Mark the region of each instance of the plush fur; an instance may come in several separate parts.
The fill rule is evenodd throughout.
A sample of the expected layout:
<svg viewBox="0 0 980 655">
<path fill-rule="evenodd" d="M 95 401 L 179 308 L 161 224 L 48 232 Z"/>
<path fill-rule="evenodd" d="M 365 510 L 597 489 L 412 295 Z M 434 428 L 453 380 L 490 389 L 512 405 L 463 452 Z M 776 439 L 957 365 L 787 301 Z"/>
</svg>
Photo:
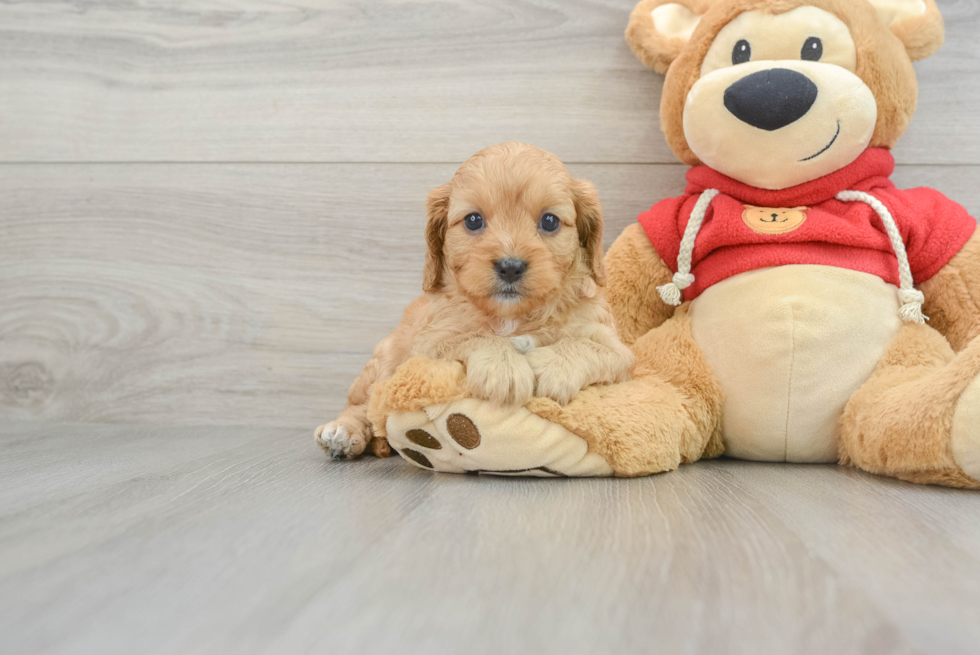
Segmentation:
<svg viewBox="0 0 980 655">
<path fill-rule="evenodd" d="M 914 482 L 980 488 L 980 264 L 980 238 L 976 235 L 936 273 L 921 284 L 932 325 L 900 324 L 898 291 L 881 277 L 828 266 L 794 266 L 794 278 L 777 266 L 744 272 L 715 284 L 690 303 L 675 308 L 662 301 L 658 288 L 673 281 L 676 252 L 667 265 L 639 224 L 627 227 L 606 256 L 608 314 L 589 314 L 610 335 L 614 325 L 635 356 L 632 380 L 586 388 L 572 398 L 534 398 L 508 416 L 495 405 L 472 400 L 487 391 L 471 379 L 472 364 L 436 360 L 468 358 L 442 335 L 431 343 L 450 343 L 449 350 L 432 350 L 435 359 L 413 358 L 372 389 L 370 408 L 349 408 L 355 420 L 372 423 L 380 436 L 390 424 L 400 426 L 399 443 L 410 445 L 409 459 L 426 469 L 481 471 L 481 452 L 490 452 L 495 426 L 536 432 L 571 454 L 585 442 L 593 462 L 550 469 L 518 445 L 489 457 L 497 473 L 563 475 L 647 475 L 723 454 L 727 431 L 725 386 L 734 379 L 711 367 L 719 348 L 730 355 L 729 370 L 751 346 L 770 357 L 751 388 L 766 402 L 770 387 L 797 385 L 802 392 L 785 403 L 787 427 L 796 402 L 820 406 L 824 375 L 858 380 L 843 392 L 820 433 L 842 464 Z M 710 56 L 717 66 L 731 85 L 756 72 L 780 67 L 801 73 L 831 93 L 840 82 L 869 90 L 877 112 L 851 115 L 868 121 L 866 135 L 850 135 L 851 144 L 891 147 L 902 135 L 915 108 L 916 83 L 911 61 L 929 55 L 942 44 L 942 19 L 932 0 L 761 0 L 642 0 L 631 17 L 626 37 L 640 60 L 667 75 L 661 118 L 669 143 L 682 161 L 699 163 L 685 135 L 685 111 L 715 41 L 724 47 Z M 431 196 L 427 288 L 461 317 L 474 308 L 486 311 L 487 279 L 477 269 L 496 255 L 471 248 L 451 228 L 477 201 L 461 202 L 456 183 L 471 189 L 481 188 L 467 173 Z M 580 297 L 605 280 L 592 227 L 580 225 L 578 272 L 565 278 Z M 847 339 L 862 331 L 848 326 L 876 319 L 872 355 L 859 371 L 853 357 L 824 354 L 820 339 Z M 809 181 L 830 178 L 856 160 L 832 153 L 823 160 L 841 168 L 821 172 L 791 158 L 786 166 L 801 166 L 787 177 L 767 176 L 774 187 L 739 178 L 740 183 L 775 192 Z M 723 153 L 774 152 L 772 141 L 793 149 L 798 135 L 791 130 L 755 126 L 759 132 Z M 760 53 L 779 50 L 790 54 L 739 63 L 720 32 L 741 17 L 732 30 L 753 32 Z M 829 34 L 827 61 L 804 60 L 800 42 L 811 28 Z M 857 287 L 869 289 L 875 303 L 843 303 L 844 280 L 864 275 Z M 584 189 L 564 177 L 578 214 L 599 215 Z M 701 145 L 732 138 L 729 130 L 707 119 L 691 126 L 709 132 Z M 519 333 L 545 328 L 527 317 L 542 316 L 526 305 L 505 315 L 521 322 Z M 774 19 L 802 7 L 812 8 L 795 14 L 804 26 Z M 760 325 L 760 311 L 778 340 L 750 329 Z M 494 181 L 501 177 L 477 166 L 473 179 Z M 365 398 L 368 378 L 352 388 L 352 400 Z M 546 159 L 520 174 L 530 176 L 552 164 Z M 407 317 L 437 301 L 430 297 L 408 310 Z M 765 42 L 775 34 L 793 42 L 793 47 Z M 593 366 L 584 350 L 566 358 Z M 793 366 L 805 345 L 809 366 Z M 493 323 L 466 327 L 492 333 Z M 806 208 L 780 207 L 772 210 L 806 213 Z M 709 99 L 721 105 L 717 86 Z M 738 296 L 737 289 L 751 288 L 753 294 Z M 506 399 L 519 399 L 510 385 Z M 767 375 L 783 377 L 767 386 Z M 542 296 L 560 298 L 558 289 Z M 386 367 L 371 363 L 368 372 Z M 609 464 L 597 467 L 596 455 Z"/>
<path fill-rule="evenodd" d="M 610 308 L 599 292 L 606 279 L 602 246 L 602 209 L 593 185 L 572 179 L 560 161 L 551 154 L 523 144 L 509 143 L 485 149 L 466 162 L 451 180 L 428 195 L 427 250 L 423 287 L 427 294 L 410 305 L 396 331 L 376 347 L 373 357 L 351 388 L 348 406 L 335 421 L 316 430 L 316 441 L 335 458 L 357 457 L 371 441 L 375 453 L 384 453 L 383 434 L 383 422 L 377 418 L 388 407 L 406 407 L 398 395 L 415 398 L 408 406 L 423 406 L 443 394 L 457 379 L 440 369 L 417 376 L 405 375 L 401 387 L 382 389 L 372 421 L 367 408 L 375 385 L 392 377 L 398 367 L 407 362 L 409 371 L 418 369 L 410 357 L 465 363 L 467 390 L 474 397 L 498 404 L 524 406 L 535 393 L 564 405 L 583 388 L 595 384 L 621 382 L 629 378 L 633 355 L 618 339 Z M 498 270 L 500 261 L 523 261 L 527 271 L 516 281 L 507 281 Z M 539 226 L 545 215 L 557 217 L 561 227 L 549 233 Z M 481 228 L 469 230 L 464 222 L 471 216 L 481 216 Z"/>
<path fill-rule="evenodd" d="M 924 312 L 930 319 L 929 325 L 944 335 L 955 352 L 960 352 L 980 334 L 980 233 L 975 233 L 963 249 L 936 275 L 920 286 L 926 298 Z"/>
<path fill-rule="evenodd" d="M 648 333 L 632 346 L 636 357 L 635 380 L 621 385 L 586 389 L 564 408 L 548 402 L 536 400 L 527 407 L 542 417 L 560 424 L 587 441 L 591 452 L 604 456 L 619 477 L 632 477 L 676 469 L 679 465 L 722 454 L 720 427 L 722 393 L 693 338 L 686 308 L 680 308 L 674 317 Z"/>
<path fill-rule="evenodd" d="M 967 386 L 980 375 L 980 341 L 974 341 L 957 356 L 939 332 L 923 325 L 906 325 L 892 344 L 869 381 L 851 398 L 841 419 L 840 440 L 840 460 L 842 464 L 855 466 L 871 472 L 919 482 L 980 489 L 980 482 L 964 474 L 953 457 L 950 434 L 957 403 Z"/>
<path fill-rule="evenodd" d="M 979 428 L 961 422 L 976 415 L 973 407 L 960 407 L 961 402 L 977 402 L 977 382 L 980 372 L 980 242 L 976 234 L 943 269 L 922 284 L 926 314 L 932 317 L 931 326 L 911 324 L 902 327 L 866 383 L 849 399 L 840 421 L 838 431 L 840 463 L 916 482 L 975 488 L 980 487 L 975 468 L 980 454 L 960 451 L 980 444 Z M 911 62 L 934 53 L 943 42 L 943 21 L 934 2 L 866 2 L 850 0 L 681 0 L 681 4 L 643 0 L 632 14 L 626 38 L 642 62 L 667 75 L 661 111 L 661 123 L 669 144 L 680 159 L 695 166 L 701 162 L 689 144 L 685 129 L 713 129 L 710 122 L 685 124 L 685 109 L 690 110 L 691 94 L 701 76 L 705 59 L 722 29 L 747 12 L 780 15 L 801 7 L 817 7 L 846 23 L 856 48 L 853 71 L 874 96 L 878 114 L 869 146 L 892 147 L 904 132 L 915 109 L 917 86 Z M 609 296 L 621 333 L 632 339 L 663 317 L 644 307 L 645 282 L 631 266 L 645 266 L 659 280 L 666 274 L 653 263 L 659 260 L 630 228 L 622 237 L 617 256 L 608 259 L 612 277 Z M 770 190 L 805 182 L 807 178 L 779 186 L 766 186 L 758 180 L 736 178 Z M 693 371 L 701 371 L 701 356 L 690 354 Z M 636 378 L 645 378 L 640 363 L 646 360 L 637 352 Z M 731 149 L 733 153 L 754 146 L 748 141 Z M 705 401 L 714 398 L 713 391 L 700 392 Z M 660 327 L 637 341 L 637 345 L 660 331 Z M 699 15 L 695 29 L 691 30 L 691 15 Z M 964 462 L 969 462 L 973 476 L 964 473 Z M 729 78 L 746 70 L 734 67 Z M 792 61 L 781 64 L 793 70 Z"/>
<path fill-rule="evenodd" d="M 644 336 L 633 348 L 636 355 L 636 380 L 613 385 L 594 386 L 584 390 L 565 406 L 547 398 L 535 397 L 526 405 L 527 410 L 566 429 L 586 441 L 590 452 L 602 456 L 620 478 L 647 475 L 652 471 L 669 471 L 702 458 L 719 456 L 723 451 L 720 435 L 722 394 L 693 338 L 686 307 L 681 307 L 675 316 Z M 392 414 L 418 412 L 425 408 L 453 403 L 470 396 L 466 386 L 464 368 L 458 363 L 415 358 L 400 366 L 393 377 L 378 383 L 372 396 L 370 414 L 376 434 L 384 435 L 387 418 Z"/>
<path fill-rule="evenodd" d="M 933 0 L 926 0 L 927 13 L 918 18 L 905 18 L 890 28 L 881 23 L 874 7 L 868 2 L 849 0 L 719 0 L 713 3 L 700 0 L 681 0 L 681 4 L 702 17 L 689 41 L 684 43 L 676 39 L 664 39 L 656 33 L 651 13 L 657 7 L 668 3 L 658 0 L 644 0 L 634 9 L 626 35 L 630 46 L 643 62 L 658 72 L 667 69 L 660 114 L 661 126 L 669 145 L 680 160 L 692 166 L 702 163 L 688 145 L 683 126 L 685 104 L 692 88 L 699 78 L 703 61 L 717 34 L 726 25 L 744 12 L 758 10 L 780 14 L 804 6 L 818 7 L 836 15 L 850 27 L 858 52 L 856 73 L 871 90 L 878 104 L 878 119 L 870 145 L 874 147 L 893 147 L 907 128 L 917 104 L 917 84 L 910 54 L 920 59 L 941 47 L 944 36 L 942 20 Z M 906 50 L 903 38 L 908 40 L 910 51 Z"/>
<path fill-rule="evenodd" d="M 614 243 L 606 257 L 606 265 L 610 276 L 605 295 L 612 306 L 620 338 L 626 343 L 631 345 L 640 337 L 663 323 L 673 315 L 675 308 L 662 302 L 656 288 L 670 282 L 673 274 L 652 246 L 641 225 L 637 223 L 629 226 Z"/>
</svg>

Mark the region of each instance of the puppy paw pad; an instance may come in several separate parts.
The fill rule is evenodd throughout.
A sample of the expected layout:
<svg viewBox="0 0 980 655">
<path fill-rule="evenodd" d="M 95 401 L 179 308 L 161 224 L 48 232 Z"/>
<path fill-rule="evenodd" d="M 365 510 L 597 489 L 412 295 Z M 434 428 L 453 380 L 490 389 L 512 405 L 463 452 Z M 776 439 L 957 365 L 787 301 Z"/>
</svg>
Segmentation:
<svg viewBox="0 0 980 655">
<path fill-rule="evenodd" d="M 523 336 L 510 337 L 510 340 L 515 349 L 525 355 L 529 352 L 537 347 L 536 339 L 532 336 L 528 335 L 521 335 Z"/>
<path fill-rule="evenodd" d="M 429 460 L 423 453 L 410 449 L 401 449 L 401 455 L 421 466 L 428 469 L 435 469 Z"/>
<path fill-rule="evenodd" d="M 442 447 L 441 443 L 429 433 L 424 430 L 418 429 L 408 430 L 405 437 L 411 442 L 419 446 L 432 450 L 440 450 Z"/>
<path fill-rule="evenodd" d="M 471 419 L 464 415 L 456 413 L 448 417 L 446 427 L 451 437 L 462 447 L 468 450 L 472 450 L 478 447 L 481 442 L 481 435 L 478 429 Z"/>
<path fill-rule="evenodd" d="M 352 446 L 352 441 L 351 436 L 346 428 L 340 425 L 331 424 L 324 427 L 315 440 L 333 459 L 346 459 L 351 456 Z"/>
</svg>

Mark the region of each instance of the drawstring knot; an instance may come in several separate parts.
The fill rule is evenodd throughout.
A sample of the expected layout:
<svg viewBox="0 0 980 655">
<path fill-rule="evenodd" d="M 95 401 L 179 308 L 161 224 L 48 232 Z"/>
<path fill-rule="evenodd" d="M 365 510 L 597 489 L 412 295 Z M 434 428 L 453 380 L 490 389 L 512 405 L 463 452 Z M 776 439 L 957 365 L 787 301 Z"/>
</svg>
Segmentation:
<svg viewBox="0 0 980 655">
<path fill-rule="evenodd" d="M 922 307 L 926 299 L 922 292 L 914 288 L 914 281 L 909 262 L 906 248 L 896 223 L 890 211 L 882 202 L 869 193 L 856 191 L 844 191 L 838 194 L 837 199 L 843 202 L 862 202 L 870 206 L 878 215 L 882 221 L 898 261 L 900 284 L 898 295 L 901 306 L 899 313 L 901 320 L 908 323 L 924 324 L 929 318 L 923 315 Z"/>
<path fill-rule="evenodd" d="M 680 306 L 683 301 L 682 291 L 694 284 L 695 278 L 691 273 L 693 251 L 697 235 L 700 230 L 707 211 L 712 201 L 720 192 L 714 189 L 709 189 L 702 193 L 692 212 L 685 229 L 678 256 L 678 270 L 671 283 L 658 287 L 658 292 L 665 303 L 672 306 Z"/>
<path fill-rule="evenodd" d="M 869 193 L 857 191 L 843 191 L 837 195 L 837 199 L 843 202 L 862 202 L 870 206 L 881 219 L 898 261 L 900 284 L 898 297 L 902 305 L 899 312 L 902 321 L 910 323 L 924 324 L 928 319 L 923 313 L 922 308 L 925 301 L 924 294 L 915 288 L 906 248 L 894 218 L 886 206 L 879 200 Z M 670 283 L 656 288 L 665 303 L 672 306 L 680 306 L 683 301 L 683 291 L 695 283 L 695 277 L 691 272 L 693 252 L 696 239 L 711 203 L 720 193 L 717 189 L 708 189 L 702 193 L 691 214 L 681 241 L 677 262 L 677 272 Z"/>
<path fill-rule="evenodd" d="M 902 305 L 900 312 L 901 319 L 905 322 L 923 324 L 929 319 L 922 314 L 922 307 L 925 301 L 925 296 L 921 291 L 914 289 L 909 290 L 899 289 L 899 298 Z"/>
<path fill-rule="evenodd" d="M 665 303 L 672 306 L 678 306 L 682 304 L 682 291 L 691 286 L 695 282 L 695 277 L 689 273 L 686 274 L 678 272 L 673 277 L 672 283 L 658 287 L 658 292 Z"/>
</svg>

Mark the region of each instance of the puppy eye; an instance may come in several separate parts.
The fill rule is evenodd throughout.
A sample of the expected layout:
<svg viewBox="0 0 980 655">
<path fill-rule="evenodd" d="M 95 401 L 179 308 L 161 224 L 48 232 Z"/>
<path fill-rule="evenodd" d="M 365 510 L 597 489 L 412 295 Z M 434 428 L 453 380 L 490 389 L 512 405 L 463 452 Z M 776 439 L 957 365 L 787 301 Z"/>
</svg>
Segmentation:
<svg viewBox="0 0 980 655">
<path fill-rule="evenodd" d="M 465 217 L 464 221 L 464 225 L 467 230 L 473 232 L 477 232 L 481 230 L 485 227 L 485 222 L 483 217 L 478 213 L 473 213 Z"/>
<path fill-rule="evenodd" d="M 539 229 L 547 233 L 553 233 L 558 231 L 561 226 L 560 220 L 554 214 L 545 214 L 541 219 L 539 225 Z"/>
<path fill-rule="evenodd" d="M 748 41 L 743 39 L 737 42 L 734 48 L 732 56 L 732 61 L 735 66 L 750 61 L 752 51 L 751 46 Z"/>
<path fill-rule="evenodd" d="M 816 36 L 808 38 L 803 47 L 801 54 L 803 60 L 814 61 L 818 61 L 822 58 L 823 50 L 822 40 Z"/>
</svg>

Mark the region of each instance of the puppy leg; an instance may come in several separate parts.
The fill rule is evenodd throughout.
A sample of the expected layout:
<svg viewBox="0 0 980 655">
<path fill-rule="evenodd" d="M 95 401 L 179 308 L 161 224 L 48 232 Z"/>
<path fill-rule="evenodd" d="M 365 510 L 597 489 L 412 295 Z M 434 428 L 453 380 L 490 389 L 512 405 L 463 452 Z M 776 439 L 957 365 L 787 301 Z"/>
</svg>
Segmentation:
<svg viewBox="0 0 980 655">
<path fill-rule="evenodd" d="M 333 459 L 352 459 L 357 457 L 370 447 L 372 453 L 382 457 L 390 456 L 390 452 L 384 439 L 375 438 L 367 414 L 368 403 L 372 387 L 381 377 L 381 362 L 377 354 L 385 350 L 384 341 L 376 351 L 375 355 L 352 385 L 348 394 L 348 404 L 335 421 L 317 428 L 314 441 Z"/>
<path fill-rule="evenodd" d="M 349 405 L 337 418 L 334 422 L 321 426 L 316 430 L 315 437 L 316 443 L 327 452 L 330 457 L 337 460 L 346 459 L 352 459 L 360 455 L 367 449 L 373 438 L 371 428 L 367 418 L 367 405 Z"/>
<path fill-rule="evenodd" d="M 371 359 L 349 389 L 347 406 L 334 422 L 320 427 L 315 432 L 315 441 L 334 459 L 349 459 L 361 455 L 366 449 L 378 457 L 390 457 L 390 449 L 386 439 L 375 436 L 367 416 L 368 404 L 375 384 L 392 376 L 399 365 L 408 359 L 417 324 L 428 310 L 429 300 L 423 295 L 408 305 L 396 330 L 376 346 Z"/>
<path fill-rule="evenodd" d="M 470 391 L 474 396 L 497 404 L 523 406 L 533 397 L 534 385 L 534 374 L 526 358 L 507 339 L 495 338 L 482 340 L 486 342 L 473 349 L 466 360 L 467 378 Z"/>
<path fill-rule="evenodd" d="M 597 326 L 590 338 L 564 339 L 551 346 L 534 349 L 526 354 L 536 379 L 535 395 L 550 398 L 565 406 L 579 391 L 594 384 L 612 384 L 628 380 L 633 363 L 633 353 L 616 338 L 615 332 L 606 326 Z"/>
<path fill-rule="evenodd" d="M 468 387 L 474 397 L 501 405 L 523 406 L 532 398 L 534 390 L 534 374 L 526 358 L 510 339 L 496 336 L 479 336 L 445 340 L 429 350 L 417 349 L 412 353 L 436 359 L 460 360 L 466 366 Z"/>
</svg>

